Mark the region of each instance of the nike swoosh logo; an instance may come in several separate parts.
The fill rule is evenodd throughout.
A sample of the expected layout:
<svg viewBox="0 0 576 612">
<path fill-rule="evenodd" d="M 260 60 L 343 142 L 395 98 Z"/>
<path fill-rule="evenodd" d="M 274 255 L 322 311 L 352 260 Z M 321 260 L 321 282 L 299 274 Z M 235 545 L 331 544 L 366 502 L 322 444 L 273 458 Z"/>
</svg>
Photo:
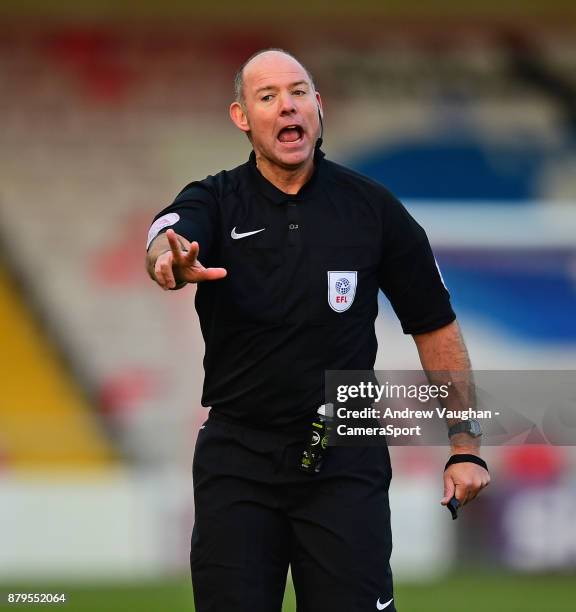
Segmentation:
<svg viewBox="0 0 576 612">
<path fill-rule="evenodd" d="M 376 607 L 379 610 L 383 610 L 386 608 L 392 603 L 393 599 L 393 598 L 387 602 L 383 604 L 381 604 L 379 599 L 377 600 Z"/>
<path fill-rule="evenodd" d="M 231 232 L 231 235 L 232 239 L 239 239 L 247 237 L 261 232 L 265 230 L 267 228 L 264 228 L 253 231 L 241 233 L 237 233 L 236 231 L 236 227 L 234 227 Z"/>
</svg>

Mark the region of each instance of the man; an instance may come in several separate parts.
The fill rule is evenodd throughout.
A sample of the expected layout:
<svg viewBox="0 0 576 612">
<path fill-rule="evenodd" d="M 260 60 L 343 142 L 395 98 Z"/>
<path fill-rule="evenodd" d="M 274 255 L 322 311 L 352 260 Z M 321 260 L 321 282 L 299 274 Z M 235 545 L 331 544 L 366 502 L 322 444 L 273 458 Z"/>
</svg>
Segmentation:
<svg viewBox="0 0 576 612">
<path fill-rule="evenodd" d="M 308 475 L 299 468 L 311 421 L 322 402 L 324 370 L 372 370 L 376 353 L 375 321 L 379 288 L 388 296 L 406 332 L 414 337 L 425 371 L 469 371 L 467 352 L 425 234 L 397 200 L 379 184 L 325 159 L 321 151 L 322 101 L 307 70 L 291 54 L 275 49 L 256 53 L 241 67 L 236 78 L 236 99 L 230 106 L 231 120 L 249 137 L 253 150 L 248 163 L 188 185 L 155 220 L 150 230 L 147 266 L 150 276 L 164 289 L 177 289 L 188 283 L 199 283 L 195 301 L 205 342 L 203 405 L 213 407 L 198 437 L 193 466 L 196 518 L 192 539 L 191 566 L 197 612 L 279 612 L 290 563 L 299 610 L 309 612 L 349 612 L 378 609 L 395 610 L 389 559 L 391 551 L 388 493 L 391 471 L 387 447 L 329 448 L 319 474 Z M 445 469 L 443 505 L 454 496 L 464 505 L 489 482 L 488 471 L 473 461 L 479 454 L 478 440 L 465 424 L 451 439 L 451 454 L 467 459 Z"/>
</svg>

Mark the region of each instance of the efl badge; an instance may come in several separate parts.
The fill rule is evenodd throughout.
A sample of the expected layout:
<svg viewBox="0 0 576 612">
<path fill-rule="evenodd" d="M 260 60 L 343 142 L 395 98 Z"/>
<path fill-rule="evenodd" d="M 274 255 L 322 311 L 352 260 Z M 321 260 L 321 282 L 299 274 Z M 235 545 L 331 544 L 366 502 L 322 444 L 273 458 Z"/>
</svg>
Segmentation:
<svg viewBox="0 0 576 612">
<path fill-rule="evenodd" d="M 352 305 L 355 295 L 357 283 L 357 271 L 328 271 L 328 301 L 331 308 L 337 312 L 344 312 Z"/>
</svg>

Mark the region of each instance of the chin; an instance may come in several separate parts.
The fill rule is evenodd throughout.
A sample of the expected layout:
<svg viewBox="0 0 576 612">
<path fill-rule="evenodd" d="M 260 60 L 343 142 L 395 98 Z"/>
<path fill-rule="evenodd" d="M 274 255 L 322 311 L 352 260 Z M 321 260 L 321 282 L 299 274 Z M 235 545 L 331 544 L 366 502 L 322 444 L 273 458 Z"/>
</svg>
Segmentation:
<svg viewBox="0 0 576 612">
<path fill-rule="evenodd" d="M 306 163 L 313 155 L 313 148 L 307 148 L 304 150 L 287 151 L 279 152 L 276 156 L 280 164 L 284 166 L 291 167 L 295 167 L 300 166 Z"/>
</svg>

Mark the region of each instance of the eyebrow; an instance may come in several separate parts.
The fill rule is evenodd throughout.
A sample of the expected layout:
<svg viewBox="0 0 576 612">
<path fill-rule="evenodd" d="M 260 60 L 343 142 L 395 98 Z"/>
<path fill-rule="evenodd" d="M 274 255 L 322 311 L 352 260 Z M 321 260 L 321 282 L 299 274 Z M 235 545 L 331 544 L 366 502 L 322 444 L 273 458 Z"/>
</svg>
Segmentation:
<svg viewBox="0 0 576 612">
<path fill-rule="evenodd" d="M 271 85 L 267 85 L 269 86 L 264 86 L 257 89 L 255 93 L 257 94 L 264 91 L 269 90 L 273 90 L 277 89 L 277 86 Z M 289 87 L 293 87 L 301 85 L 304 85 L 309 86 L 308 82 L 304 80 L 299 80 L 301 81 L 294 82 L 289 85 Z"/>
</svg>

